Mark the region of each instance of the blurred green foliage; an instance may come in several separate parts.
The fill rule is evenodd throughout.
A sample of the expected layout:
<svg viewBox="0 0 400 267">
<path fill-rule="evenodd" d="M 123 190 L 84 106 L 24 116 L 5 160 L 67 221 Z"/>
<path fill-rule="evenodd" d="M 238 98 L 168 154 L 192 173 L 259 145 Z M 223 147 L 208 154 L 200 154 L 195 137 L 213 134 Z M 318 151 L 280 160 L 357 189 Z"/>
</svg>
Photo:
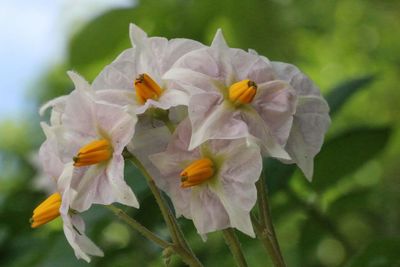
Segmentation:
<svg viewBox="0 0 400 267">
<path fill-rule="evenodd" d="M 379 267 L 400 266 L 400 212 L 400 164 L 400 91 L 398 85 L 400 69 L 400 2 L 395 0 L 297 0 L 250 0 L 246 1 L 228 0 L 217 1 L 209 0 L 143 0 L 132 4 L 133 8 L 111 10 L 96 18 L 81 28 L 70 38 L 67 57 L 64 62 L 51 68 L 31 95 L 37 106 L 54 97 L 71 92 L 72 85 L 65 72 L 72 68 L 91 80 L 124 49 L 129 47 L 128 23 L 136 23 L 151 35 L 193 38 L 208 45 L 217 28 L 222 28 L 230 46 L 247 49 L 251 47 L 272 60 L 294 63 L 315 80 L 327 97 L 332 109 L 333 123 L 321 153 L 316 157 L 314 182 L 309 184 L 294 166 L 281 164 L 271 160 L 265 160 L 266 176 L 272 203 L 272 214 L 284 255 L 289 266 L 313 266 Z M 31 156 L 43 140 L 36 115 L 30 115 L 21 121 L 4 121 L 0 123 L 0 266 L 88 266 L 85 262 L 76 260 L 63 235 L 60 220 L 36 230 L 30 229 L 28 220 L 34 207 L 45 197 L 45 192 L 34 188 L 34 178 L 37 172 Z M 93 259 L 91 266 L 162 266 L 161 250 L 114 218 L 111 213 L 101 207 L 96 207 L 84 214 L 88 227 L 88 234 L 105 252 L 105 257 Z M 126 209 L 129 214 L 162 236 L 169 236 L 157 207 L 141 177 L 135 169 L 128 167 L 126 175 L 141 203 L 141 210 Z M 220 233 L 210 234 L 206 244 L 198 237 L 190 221 L 180 219 L 181 223 L 196 253 L 206 266 L 234 266 Z M 238 234 L 250 266 L 271 266 L 270 261 L 257 241 Z M 171 266 L 183 266 L 179 259 L 173 255 Z"/>
</svg>

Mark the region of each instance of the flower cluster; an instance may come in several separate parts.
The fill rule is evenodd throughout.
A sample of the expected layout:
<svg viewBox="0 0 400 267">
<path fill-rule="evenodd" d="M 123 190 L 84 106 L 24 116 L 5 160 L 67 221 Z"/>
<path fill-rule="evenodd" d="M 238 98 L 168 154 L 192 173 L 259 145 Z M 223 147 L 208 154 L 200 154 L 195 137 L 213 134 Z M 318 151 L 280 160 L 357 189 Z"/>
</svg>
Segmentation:
<svg viewBox="0 0 400 267">
<path fill-rule="evenodd" d="M 170 197 L 177 217 L 182 216 L 192 220 L 199 234 L 203 236 L 214 231 L 233 227 L 252 237 L 254 233 L 249 213 L 257 201 L 256 183 L 262 172 L 262 157 L 274 157 L 286 163 L 296 163 L 308 179 L 312 177 L 313 159 L 320 149 L 329 123 L 328 106 L 313 83 L 293 65 L 271 61 L 255 52 L 232 48 L 227 45 L 220 29 L 216 34 L 211 45 L 207 46 L 193 40 L 150 37 L 136 25 L 131 25 L 130 32 L 132 47 L 124 51 L 90 84 L 75 72 L 68 72 L 76 88 L 69 94 L 50 101 L 42 107 L 41 114 L 51 108 L 50 122 L 41 124 L 47 140 L 40 147 L 40 158 L 45 174 L 53 179 L 57 191 L 35 209 L 32 219 L 32 227 L 37 227 L 59 216 L 63 219 L 65 234 L 77 257 L 90 261 L 90 255 L 102 256 L 103 252 L 86 237 L 84 223 L 78 214 L 87 210 L 94 204 L 108 205 L 116 202 L 139 209 L 139 204 L 132 190 L 124 180 L 124 156 L 128 152 L 142 163 L 153 178 L 157 186 Z"/>
</svg>

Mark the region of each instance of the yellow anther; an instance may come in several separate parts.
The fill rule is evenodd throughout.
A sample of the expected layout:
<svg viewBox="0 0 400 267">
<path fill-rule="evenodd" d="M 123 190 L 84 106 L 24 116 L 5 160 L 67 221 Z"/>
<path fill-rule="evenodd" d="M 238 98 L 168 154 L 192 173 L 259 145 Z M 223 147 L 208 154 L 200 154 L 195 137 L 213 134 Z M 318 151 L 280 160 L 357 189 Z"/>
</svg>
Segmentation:
<svg viewBox="0 0 400 267">
<path fill-rule="evenodd" d="M 215 171 L 213 162 L 208 158 L 204 158 L 194 161 L 188 166 L 180 173 L 181 179 L 181 187 L 185 188 L 198 185 L 208 180 L 213 177 Z"/>
<path fill-rule="evenodd" d="M 79 150 L 77 155 L 73 159 L 75 167 L 78 167 L 91 165 L 106 161 L 111 158 L 112 152 L 112 147 L 108 140 L 104 139 L 99 140 L 95 140 L 84 146 Z"/>
<path fill-rule="evenodd" d="M 59 209 L 60 211 L 61 201 L 61 196 L 59 193 L 55 193 L 50 196 L 37 207 L 34 209 L 32 218 L 30 220 L 31 226 L 32 228 L 36 228 L 51 221 L 59 216 L 60 214 Z"/>
<path fill-rule="evenodd" d="M 257 84 L 254 82 L 247 79 L 235 83 L 230 86 L 229 91 L 229 97 L 230 101 L 231 101 L 238 104 L 247 104 L 251 102 L 256 94 L 257 90 Z"/>
<path fill-rule="evenodd" d="M 136 90 L 136 96 L 139 103 L 143 104 L 149 99 L 158 99 L 162 93 L 163 90 L 161 88 L 148 74 L 144 73 L 145 74 L 141 74 L 135 79 L 134 86 Z"/>
</svg>

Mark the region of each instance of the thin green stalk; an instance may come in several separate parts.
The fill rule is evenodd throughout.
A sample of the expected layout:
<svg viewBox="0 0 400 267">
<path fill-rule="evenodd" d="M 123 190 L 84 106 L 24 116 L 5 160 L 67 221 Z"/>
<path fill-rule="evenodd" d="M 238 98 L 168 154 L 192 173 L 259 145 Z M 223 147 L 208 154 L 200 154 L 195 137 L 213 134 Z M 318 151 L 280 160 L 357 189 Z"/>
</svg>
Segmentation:
<svg viewBox="0 0 400 267">
<path fill-rule="evenodd" d="M 155 183 L 153 179 L 146 169 L 137 158 L 132 155 L 126 158 L 128 158 L 133 162 L 136 167 L 140 170 L 145 177 L 152 193 L 160 209 L 166 223 L 171 234 L 172 239 L 174 244 L 174 250 L 181 256 L 182 260 L 190 266 L 196 267 L 200 267 L 204 266 L 201 263 L 192 251 L 185 239 L 182 232 L 179 227 L 176 220 L 158 188 Z"/>
<path fill-rule="evenodd" d="M 226 242 L 233 256 L 238 267 L 246 267 L 248 266 L 245 258 L 242 251 L 239 241 L 236 236 L 234 230 L 235 229 L 229 228 L 227 229 L 222 230 L 223 234 Z"/>
<path fill-rule="evenodd" d="M 268 232 L 267 229 L 262 226 L 258 221 L 256 217 L 252 214 L 251 213 L 251 218 L 254 230 L 258 239 L 260 240 L 270 256 L 272 261 L 275 266 L 280 266 L 279 264 L 278 257 L 273 255 L 277 254 L 276 253 L 276 251 L 274 247 L 270 237 L 271 233 Z"/>
<path fill-rule="evenodd" d="M 133 218 L 131 217 L 122 210 L 112 205 L 109 205 L 105 207 L 107 208 L 113 212 L 117 217 L 126 223 L 132 228 L 137 231 L 141 234 L 146 238 L 152 241 L 157 244 L 164 249 L 168 247 L 172 247 L 172 244 L 162 239 L 156 235 L 137 221 Z"/>
<path fill-rule="evenodd" d="M 255 225 L 256 231 L 258 237 L 266 248 L 275 266 L 282 267 L 286 267 L 279 245 L 273 225 L 272 220 L 269 209 L 269 204 L 266 187 L 264 176 L 263 172 L 259 180 L 256 184 L 257 189 L 259 210 L 260 220 L 259 224 L 254 216 L 252 217 L 253 225 Z"/>
</svg>

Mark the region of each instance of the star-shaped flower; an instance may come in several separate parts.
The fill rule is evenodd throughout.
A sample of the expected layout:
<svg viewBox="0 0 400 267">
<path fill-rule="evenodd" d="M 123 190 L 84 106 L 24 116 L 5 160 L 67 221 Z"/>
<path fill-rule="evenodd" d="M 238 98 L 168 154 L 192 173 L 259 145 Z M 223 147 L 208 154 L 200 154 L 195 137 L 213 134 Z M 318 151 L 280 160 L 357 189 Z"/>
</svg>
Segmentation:
<svg viewBox="0 0 400 267">
<path fill-rule="evenodd" d="M 192 132 L 189 120 L 185 120 L 177 128 L 165 152 L 157 153 L 149 157 L 161 174 L 155 177 L 156 184 L 169 195 L 174 205 L 177 217 L 182 216 L 193 220 L 199 234 L 204 235 L 210 232 L 230 227 L 234 227 L 250 236 L 255 237 L 250 218 L 250 212 L 256 202 L 257 195 L 255 184 L 261 174 L 262 162 L 259 146 L 248 142 L 245 138 L 234 140 L 211 140 L 191 151 L 187 150 Z"/>
<path fill-rule="evenodd" d="M 106 101 L 123 106 L 128 106 L 131 111 L 135 114 L 141 114 L 151 107 L 167 110 L 171 107 L 182 105 L 187 105 L 188 98 L 187 94 L 171 82 L 164 80 L 162 76 L 181 56 L 189 52 L 204 47 L 201 43 L 192 40 L 184 39 L 173 39 L 169 40 L 159 37 L 148 37 L 146 33 L 136 25 L 130 24 L 130 36 L 133 48 L 128 49 L 121 53 L 115 61 L 106 67 L 104 69 L 93 82 L 93 88 L 98 91 L 99 97 Z"/>
<path fill-rule="evenodd" d="M 189 149 L 193 149 L 209 139 L 234 139 L 251 136 L 255 137 L 262 146 L 263 151 L 274 157 L 286 159 L 291 159 L 283 148 L 286 143 L 292 125 L 296 104 L 296 93 L 288 82 L 281 80 L 270 63 L 259 56 L 237 49 L 229 48 L 226 43 L 219 29 L 210 47 L 200 49 L 187 53 L 176 62 L 171 70 L 166 73 L 163 77 L 181 85 L 191 96 L 188 106 L 188 110 L 193 132 L 190 142 Z"/>
<path fill-rule="evenodd" d="M 97 100 L 94 92 L 86 81 L 82 77 L 72 72 L 68 72 L 75 85 L 76 89 L 61 101 L 54 103 L 57 115 L 57 123 L 50 127 L 53 139 L 48 138 L 41 148 L 40 153 L 48 174 L 58 180 L 57 170 L 59 165 L 66 167 L 73 163 L 74 169 L 70 182 L 72 191 L 70 205 L 72 209 L 80 212 L 86 210 L 93 204 L 102 204 L 106 205 L 116 202 L 135 207 L 139 206 L 136 197 L 124 180 L 124 160 L 122 152 L 126 145 L 131 141 L 137 119 L 128 114 L 120 107 Z"/>
</svg>

